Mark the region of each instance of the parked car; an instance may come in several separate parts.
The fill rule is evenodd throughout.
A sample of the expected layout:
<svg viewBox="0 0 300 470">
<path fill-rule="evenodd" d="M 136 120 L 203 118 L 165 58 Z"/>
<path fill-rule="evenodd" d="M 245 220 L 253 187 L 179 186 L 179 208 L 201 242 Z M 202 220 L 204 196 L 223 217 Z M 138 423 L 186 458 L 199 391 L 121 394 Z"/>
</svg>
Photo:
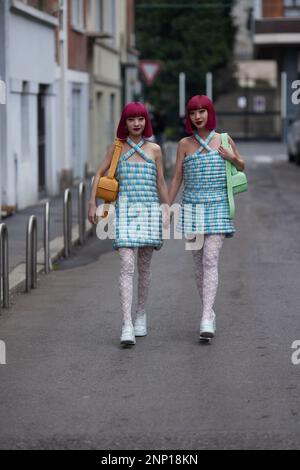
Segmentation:
<svg viewBox="0 0 300 470">
<path fill-rule="evenodd" d="M 292 162 L 296 162 L 299 166 L 300 164 L 300 120 L 295 120 L 290 126 L 288 130 L 287 143 L 288 149 L 288 153 L 289 161 Z"/>
</svg>

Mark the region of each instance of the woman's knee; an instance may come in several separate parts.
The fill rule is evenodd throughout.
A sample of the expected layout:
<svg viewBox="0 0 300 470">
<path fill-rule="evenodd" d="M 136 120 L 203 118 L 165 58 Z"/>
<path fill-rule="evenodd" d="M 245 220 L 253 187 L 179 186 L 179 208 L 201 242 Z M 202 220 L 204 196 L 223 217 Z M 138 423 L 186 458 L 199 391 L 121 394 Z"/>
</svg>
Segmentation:
<svg viewBox="0 0 300 470">
<path fill-rule="evenodd" d="M 221 248 L 222 245 L 218 242 L 216 243 L 211 243 L 206 245 L 203 255 L 203 265 L 208 268 L 212 268 L 217 266 L 218 264 L 219 256 Z"/>
<path fill-rule="evenodd" d="M 138 256 L 138 270 L 141 271 L 149 270 L 151 263 L 152 256 L 153 252 L 153 250 L 154 249 L 146 247 L 148 248 L 143 248 L 139 249 Z"/>
<path fill-rule="evenodd" d="M 124 251 L 119 250 L 120 255 L 121 267 L 121 274 L 126 275 L 133 276 L 134 274 L 134 268 L 135 262 L 134 253 L 128 250 Z"/>
</svg>

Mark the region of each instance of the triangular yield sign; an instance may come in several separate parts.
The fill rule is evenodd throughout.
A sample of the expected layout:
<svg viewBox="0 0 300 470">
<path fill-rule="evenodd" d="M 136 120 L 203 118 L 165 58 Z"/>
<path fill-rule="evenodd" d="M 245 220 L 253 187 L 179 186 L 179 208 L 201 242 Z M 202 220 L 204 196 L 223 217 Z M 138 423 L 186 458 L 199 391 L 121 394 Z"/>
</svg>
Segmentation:
<svg viewBox="0 0 300 470">
<path fill-rule="evenodd" d="M 140 68 L 142 72 L 148 86 L 151 86 L 155 79 L 159 73 L 162 67 L 162 65 L 160 61 L 140 61 Z"/>
</svg>

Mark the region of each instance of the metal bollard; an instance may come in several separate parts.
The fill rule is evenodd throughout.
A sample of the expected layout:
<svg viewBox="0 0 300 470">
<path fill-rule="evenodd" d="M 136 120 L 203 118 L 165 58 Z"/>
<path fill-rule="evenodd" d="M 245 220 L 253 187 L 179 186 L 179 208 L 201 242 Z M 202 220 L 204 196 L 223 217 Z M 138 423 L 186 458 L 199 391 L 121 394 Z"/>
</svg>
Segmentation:
<svg viewBox="0 0 300 470">
<path fill-rule="evenodd" d="M 37 219 L 35 215 L 31 215 L 28 221 L 26 237 L 26 279 L 25 292 L 30 292 L 31 288 L 37 288 Z"/>
<path fill-rule="evenodd" d="M 64 193 L 63 219 L 64 231 L 64 254 L 65 258 L 68 258 L 71 252 L 72 240 L 72 205 L 71 192 L 70 188 L 67 188 Z"/>
<path fill-rule="evenodd" d="M 1 223 L 0 226 L 0 310 L 1 312 L 2 302 L 1 291 L 3 291 L 3 308 L 9 308 L 9 273 L 8 250 L 8 232 L 7 227 L 5 223 Z M 2 290 L 1 285 L 3 288 Z"/>
<path fill-rule="evenodd" d="M 84 243 L 86 236 L 86 189 L 85 185 L 82 181 L 79 185 L 78 190 L 78 210 L 79 232 L 79 241 L 81 245 Z"/>
<path fill-rule="evenodd" d="M 50 245 L 49 236 L 50 216 L 50 203 L 48 200 L 45 204 L 44 221 L 44 265 L 45 273 L 48 274 L 52 268 L 52 266 L 50 256 Z"/>
</svg>

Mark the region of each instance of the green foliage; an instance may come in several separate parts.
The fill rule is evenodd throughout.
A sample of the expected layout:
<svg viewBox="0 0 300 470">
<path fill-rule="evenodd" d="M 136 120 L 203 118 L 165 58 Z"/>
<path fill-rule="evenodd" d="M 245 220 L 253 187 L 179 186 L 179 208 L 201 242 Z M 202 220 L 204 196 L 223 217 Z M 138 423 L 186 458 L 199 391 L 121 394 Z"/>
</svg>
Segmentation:
<svg viewBox="0 0 300 470">
<path fill-rule="evenodd" d="M 144 96 L 158 111 L 163 110 L 167 115 L 168 123 L 178 124 L 178 74 L 185 71 L 187 80 L 187 99 L 194 94 L 205 93 L 205 80 L 206 74 L 209 70 L 218 76 L 226 74 L 227 80 L 218 79 L 214 89 L 215 96 L 226 87 L 230 86 L 229 73 L 231 79 L 232 60 L 235 32 L 231 11 L 235 0 L 171 0 L 136 0 L 136 25 L 137 47 L 141 54 L 140 60 L 161 60 L 164 68 L 151 87 L 144 85 Z"/>
</svg>

